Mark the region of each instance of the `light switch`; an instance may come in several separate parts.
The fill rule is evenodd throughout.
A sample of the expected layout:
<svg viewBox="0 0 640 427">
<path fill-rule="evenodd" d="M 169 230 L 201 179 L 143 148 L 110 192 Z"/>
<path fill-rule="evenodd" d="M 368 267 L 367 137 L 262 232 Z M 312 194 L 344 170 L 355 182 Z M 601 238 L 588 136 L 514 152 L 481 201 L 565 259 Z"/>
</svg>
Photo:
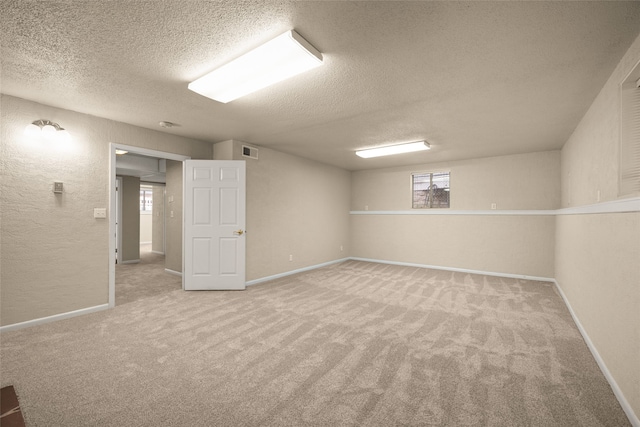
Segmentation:
<svg viewBox="0 0 640 427">
<path fill-rule="evenodd" d="M 94 218 L 99 219 L 106 219 L 106 208 L 94 208 Z"/>
</svg>

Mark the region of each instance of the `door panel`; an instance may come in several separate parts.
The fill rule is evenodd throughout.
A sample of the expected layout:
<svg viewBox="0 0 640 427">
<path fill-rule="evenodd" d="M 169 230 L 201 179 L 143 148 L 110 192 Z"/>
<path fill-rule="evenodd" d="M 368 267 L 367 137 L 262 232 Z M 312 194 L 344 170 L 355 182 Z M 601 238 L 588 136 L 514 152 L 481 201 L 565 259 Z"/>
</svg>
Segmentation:
<svg viewBox="0 0 640 427">
<path fill-rule="evenodd" d="M 185 165 L 185 231 L 184 286 L 185 290 L 216 290 L 245 289 L 245 197 L 245 161 L 186 160 Z"/>
</svg>

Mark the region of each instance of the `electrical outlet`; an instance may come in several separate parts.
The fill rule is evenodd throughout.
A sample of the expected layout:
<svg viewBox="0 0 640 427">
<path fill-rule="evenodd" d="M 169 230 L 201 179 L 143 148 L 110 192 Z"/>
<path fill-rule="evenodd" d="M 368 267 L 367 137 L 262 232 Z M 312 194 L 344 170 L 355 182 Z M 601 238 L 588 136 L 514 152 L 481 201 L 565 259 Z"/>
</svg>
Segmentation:
<svg viewBox="0 0 640 427">
<path fill-rule="evenodd" d="M 106 217 L 106 208 L 94 208 L 94 218 L 97 219 L 105 219 Z"/>
<path fill-rule="evenodd" d="M 340 246 L 340 251 L 341 251 L 345 250 L 343 249 L 343 245 Z"/>
<path fill-rule="evenodd" d="M 491 203 L 491 209 L 493 210 L 497 209 L 497 204 L 495 203 Z"/>
<path fill-rule="evenodd" d="M 289 260 L 290 262 L 293 261 L 293 256 L 291 253 L 289 256 Z"/>
<path fill-rule="evenodd" d="M 369 209 L 368 205 L 365 205 L 364 210 L 367 211 L 368 211 L 368 207 Z"/>
</svg>

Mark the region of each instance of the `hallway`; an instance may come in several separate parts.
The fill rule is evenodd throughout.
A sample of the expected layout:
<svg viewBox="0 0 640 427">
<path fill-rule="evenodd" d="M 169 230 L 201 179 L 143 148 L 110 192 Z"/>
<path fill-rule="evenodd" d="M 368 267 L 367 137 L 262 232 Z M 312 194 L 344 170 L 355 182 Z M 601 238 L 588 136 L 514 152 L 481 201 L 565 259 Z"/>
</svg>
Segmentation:
<svg viewBox="0 0 640 427">
<path fill-rule="evenodd" d="M 140 263 L 134 264 L 120 264 L 116 265 L 116 306 L 128 303 L 149 297 L 182 289 L 181 277 L 165 272 L 165 257 L 164 255 L 151 252 L 151 244 L 142 244 L 140 247 Z"/>
</svg>

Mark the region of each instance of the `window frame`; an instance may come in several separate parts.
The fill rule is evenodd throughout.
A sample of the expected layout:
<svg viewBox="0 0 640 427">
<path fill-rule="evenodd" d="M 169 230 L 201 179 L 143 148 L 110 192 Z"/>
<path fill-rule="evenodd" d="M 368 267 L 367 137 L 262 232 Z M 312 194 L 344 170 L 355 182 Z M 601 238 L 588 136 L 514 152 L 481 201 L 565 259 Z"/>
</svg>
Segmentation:
<svg viewBox="0 0 640 427">
<path fill-rule="evenodd" d="M 432 170 L 417 172 L 410 172 L 410 181 L 411 209 L 451 209 L 450 189 L 451 171 L 448 169 L 430 169 Z M 414 198 L 415 194 L 414 186 L 415 184 L 415 175 L 430 175 L 430 182 L 429 186 L 431 197 L 430 196 L 431 201 L 429 206 L 416 207 Z M 447 206 L 433 206 L 433 200 L 434 200 L 432 187 L 433 183 L 433 176 L 440 174 L 448 174 L 449 185 L 445 191 L 448 193 L 447 202 Z"/>
</svg>

